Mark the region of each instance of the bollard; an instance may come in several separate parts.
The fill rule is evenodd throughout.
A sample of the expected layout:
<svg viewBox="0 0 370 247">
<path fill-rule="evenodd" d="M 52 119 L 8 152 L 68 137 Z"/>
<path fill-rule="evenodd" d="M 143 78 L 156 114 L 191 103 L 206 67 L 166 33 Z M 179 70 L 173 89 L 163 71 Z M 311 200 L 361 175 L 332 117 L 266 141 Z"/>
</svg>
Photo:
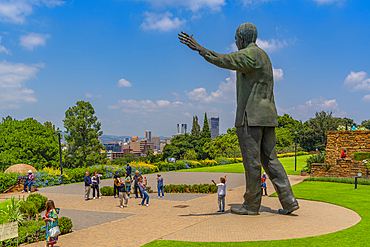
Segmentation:
<svg viewBox="0 0 370 247">
<path fill-rule="evenodd" d="M 357 179 L 358 177 L 356 175 L 355 180 L 355 190 L 357 190 Z"/>
</svg>

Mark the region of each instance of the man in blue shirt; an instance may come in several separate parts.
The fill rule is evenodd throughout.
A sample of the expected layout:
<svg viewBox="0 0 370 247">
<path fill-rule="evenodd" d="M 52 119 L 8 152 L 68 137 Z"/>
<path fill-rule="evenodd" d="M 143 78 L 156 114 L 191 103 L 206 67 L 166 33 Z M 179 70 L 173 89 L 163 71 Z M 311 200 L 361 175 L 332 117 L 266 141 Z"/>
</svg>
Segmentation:
<svg viewBox="0 0 370 247">
<path fill-rule="evenodd" d="M 158 194 L 158 198 L 161 198 L 160 193 L 161 191 L 162 193 L 162 197 L 164 197 L 163 182 L 163 176 L 162 178 L 160 174 L 157 174 L 157 184 Z"/>
<path fill-rule="evenodd" d="M 92 183 L 91 178 L 89 175 L 89 172 L 87 171 L 86 170 L 84 179 L 85 185 L 85 199 L 86 201 L 89 200 L 89 197 Z"/>
<path fill-rule="evenodd" d="M 132 170 L 132 168 L 129 163 L 127 163 L 126 172 L 127 175 L 130 176 L 131 176 Z"/>
</svg>

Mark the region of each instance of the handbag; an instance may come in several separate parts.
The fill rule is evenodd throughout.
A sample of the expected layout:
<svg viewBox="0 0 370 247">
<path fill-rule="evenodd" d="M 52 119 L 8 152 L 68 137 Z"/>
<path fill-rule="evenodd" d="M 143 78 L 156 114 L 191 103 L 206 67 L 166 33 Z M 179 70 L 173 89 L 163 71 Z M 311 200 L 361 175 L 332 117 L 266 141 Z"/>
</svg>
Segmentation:
<svg viewBox="0 0 370 247">
<path fill-rule="evenodd" d="M 56 236 L 60 235 L 61 232 L 60 231 L 59 226 L 53 226 L 49 231 L 49 235 L 52 237 L 58 237 Z"/>
</svg>

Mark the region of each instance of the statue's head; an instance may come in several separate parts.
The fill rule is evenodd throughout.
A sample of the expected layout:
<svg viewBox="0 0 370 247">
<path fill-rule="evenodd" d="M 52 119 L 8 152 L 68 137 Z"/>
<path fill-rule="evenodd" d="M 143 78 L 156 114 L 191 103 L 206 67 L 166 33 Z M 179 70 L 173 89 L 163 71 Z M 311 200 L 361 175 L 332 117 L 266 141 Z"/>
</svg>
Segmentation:
<svg viewBox="0 0 370 247">
<path fill-rule="evenodd" d="M 246 48 L 250 43 L 255 43 L 257 39 L 257 29 L 255 25 L 251 23 L 244 23 L 239 26 L 236 31 L 235 38 L 236 46 L 237 46 L 239 50 Z"/>
</svg>

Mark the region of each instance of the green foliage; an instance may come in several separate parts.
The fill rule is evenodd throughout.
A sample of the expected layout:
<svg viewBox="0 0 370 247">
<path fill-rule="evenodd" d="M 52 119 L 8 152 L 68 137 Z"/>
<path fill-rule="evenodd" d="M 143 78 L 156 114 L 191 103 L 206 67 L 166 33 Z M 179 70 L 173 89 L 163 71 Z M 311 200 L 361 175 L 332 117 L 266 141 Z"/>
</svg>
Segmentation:
<svg viewBox="0 0 370 247">
<path fill-rule="evenodd" d="M 34 202 L 30 201 L 22 201 L 19 208 L 21 213 L 22 213 L 32 218 L 34 218 L 38 213 L 38 209 L 35 204 Z"/>
<path fill-rule="evenodd" d="M 214 139 L 209 141 L 209 142 L 204 145 L 203 149 L 208 155 L 208 156 L 212 158 L 221 157 L 237 158 L 241 157 L 241 153 L 236 132 L 236 128 L 232 128 L 227 130 L 227 134 L 223 134 L 219 135 Z"/>
<path fill-rule="evenodd" d="M 14 119 L 14 120 L 10 118 L 2 121 L 0 125 L 0 172 L 5 170 L 8 167 L 15 164 L 23 163 L 27 164 L 29 163 L 37 169 L 41 169 L 46 166 L 59 166 L 58 139 L 54 134 L 55 132 L 51 129 L 43 125 L 37 121 L 31 118 L 19 121 Z"/>
<path fill-rule="evenodd" d="M 197 157 L 197 152 L 196 154 L 195 150 L 187 150 L 184 156 L 184 159 L 189 160 L 195 160 Z"/>
<path fill-rule="evenodd" d="M 208 121 L 207 114 L 206 112 L 204 116 L 204 121 L 202 130 L 200 135 L 202 139 L 204 139 L 211 138 L 211 134 Z"/>
<path fill-rule="evenodd" d="M 64 127 L 68 134 L 65 138 L 69 146 L 68 153 L 66 159 L 70 167 L 76 167 L 87 166 L 106 163 L 106 155 L 99 152 L 105 147 L 98 141 L 98 136 L 100 136 L 104 133 L 101 130 L 101 123 L 97 121 L 99 119 L 95 115 L 95 110 L 89 102 L 82 101 L 78 101 L 75 106 L 69 108 L 65 113 L 65 118 L 63 119 Z"/>
<path fill-rule="evenodd" d="M 19 210 L 21 202 L 20 200 L 16 200 L 15 197 L 12 196 L 7 206 L 6 205 L 6 209 L 0 211 L 0 217 L 7 222 L 12 222 L 19 221 L 23 220 L 24 216 L 24 214 Z"/>
<path fill-rule="evenodd" d="M 48 200 L 48 198 L 38 193 L 32 193 L 27 197 L 26 202 L 33 202 L 35 205 L 38 212 L 41 212 L 45 210 L 46 208 L 46 203 Z"/>
<path fill-rule="evenodd" d="M 164 185 L 163 190 L 164 188 L 165 193 L 215 193 L 217 192 L 217 188 L 215 185 L 211 184 L 200 184 L 188 185 L 184 184 L 176 185 L 171 184 L 169 185 Z"/>
<path fill-rule="evenodd" d="M 7 189 L 16 184 L 17 178 L 20 175 L 17 173 L 0 173 L 0 193 L 2 193 Z"/>
<path fill-rule="evenodd" d="M 364 120 L 361 122 L 361 126 L 366 128 L 366 129 L 370 130 L 370 119 L 368 120 Z"/>
<path fill-rule="evenodd" d="M 196 138 L 200 138 L 200 126 L 198 122 L 198 118 L 197 116 L 193 116 L 193 120 L 191 132 L 191 135 L 195 136 Z"/>
<path fill-rule="evenodd" d="M 167 160 L 169 158 L 175 158 L 178 160 L 184 158 L 187 151 L 190 150 L 194 150 L 199 156 L 200 145 L 200 141 L 195 136 L 187 134 L 182 134 L 184 135 L 179 135 L 172 139 L 170 144 L 165 145 L 164 149 L 163 150 L 163 160 Z"/>
<path fill-rule="evenodd" d="M 62 217 L 58 219 L 58 225 L 60 229 L 61 233 L 61 235 L 66 234 L 70 232 L 73 226 L 72 221 L 70 218 L 66 217 Z"/>
<path fill-rule="evenodd" d="M 100 191 L 101 195 L 106 196 L 113 196 L 114 188 L 109 186 L 105 186 L 101 188 L 100 187 Z"/>
<path fill-rule="evenodd" d="M 325 159 L 325 152 L 321 152 L 321 153 L 309 156 L 306 160 L 306 166 L 305 166 L 307 173 L 311 173 L 312 165 L 314 163 L 324 163 Z M 329 166 L 328 171 L 330 168 Z"/>
<path fill-rule="evenodd" d="M 353 160 L 357 161 L 361 161 L 366 159 L 370 159 L 370 152 L 356 152 L 355 151 Z"/>
</svg>

